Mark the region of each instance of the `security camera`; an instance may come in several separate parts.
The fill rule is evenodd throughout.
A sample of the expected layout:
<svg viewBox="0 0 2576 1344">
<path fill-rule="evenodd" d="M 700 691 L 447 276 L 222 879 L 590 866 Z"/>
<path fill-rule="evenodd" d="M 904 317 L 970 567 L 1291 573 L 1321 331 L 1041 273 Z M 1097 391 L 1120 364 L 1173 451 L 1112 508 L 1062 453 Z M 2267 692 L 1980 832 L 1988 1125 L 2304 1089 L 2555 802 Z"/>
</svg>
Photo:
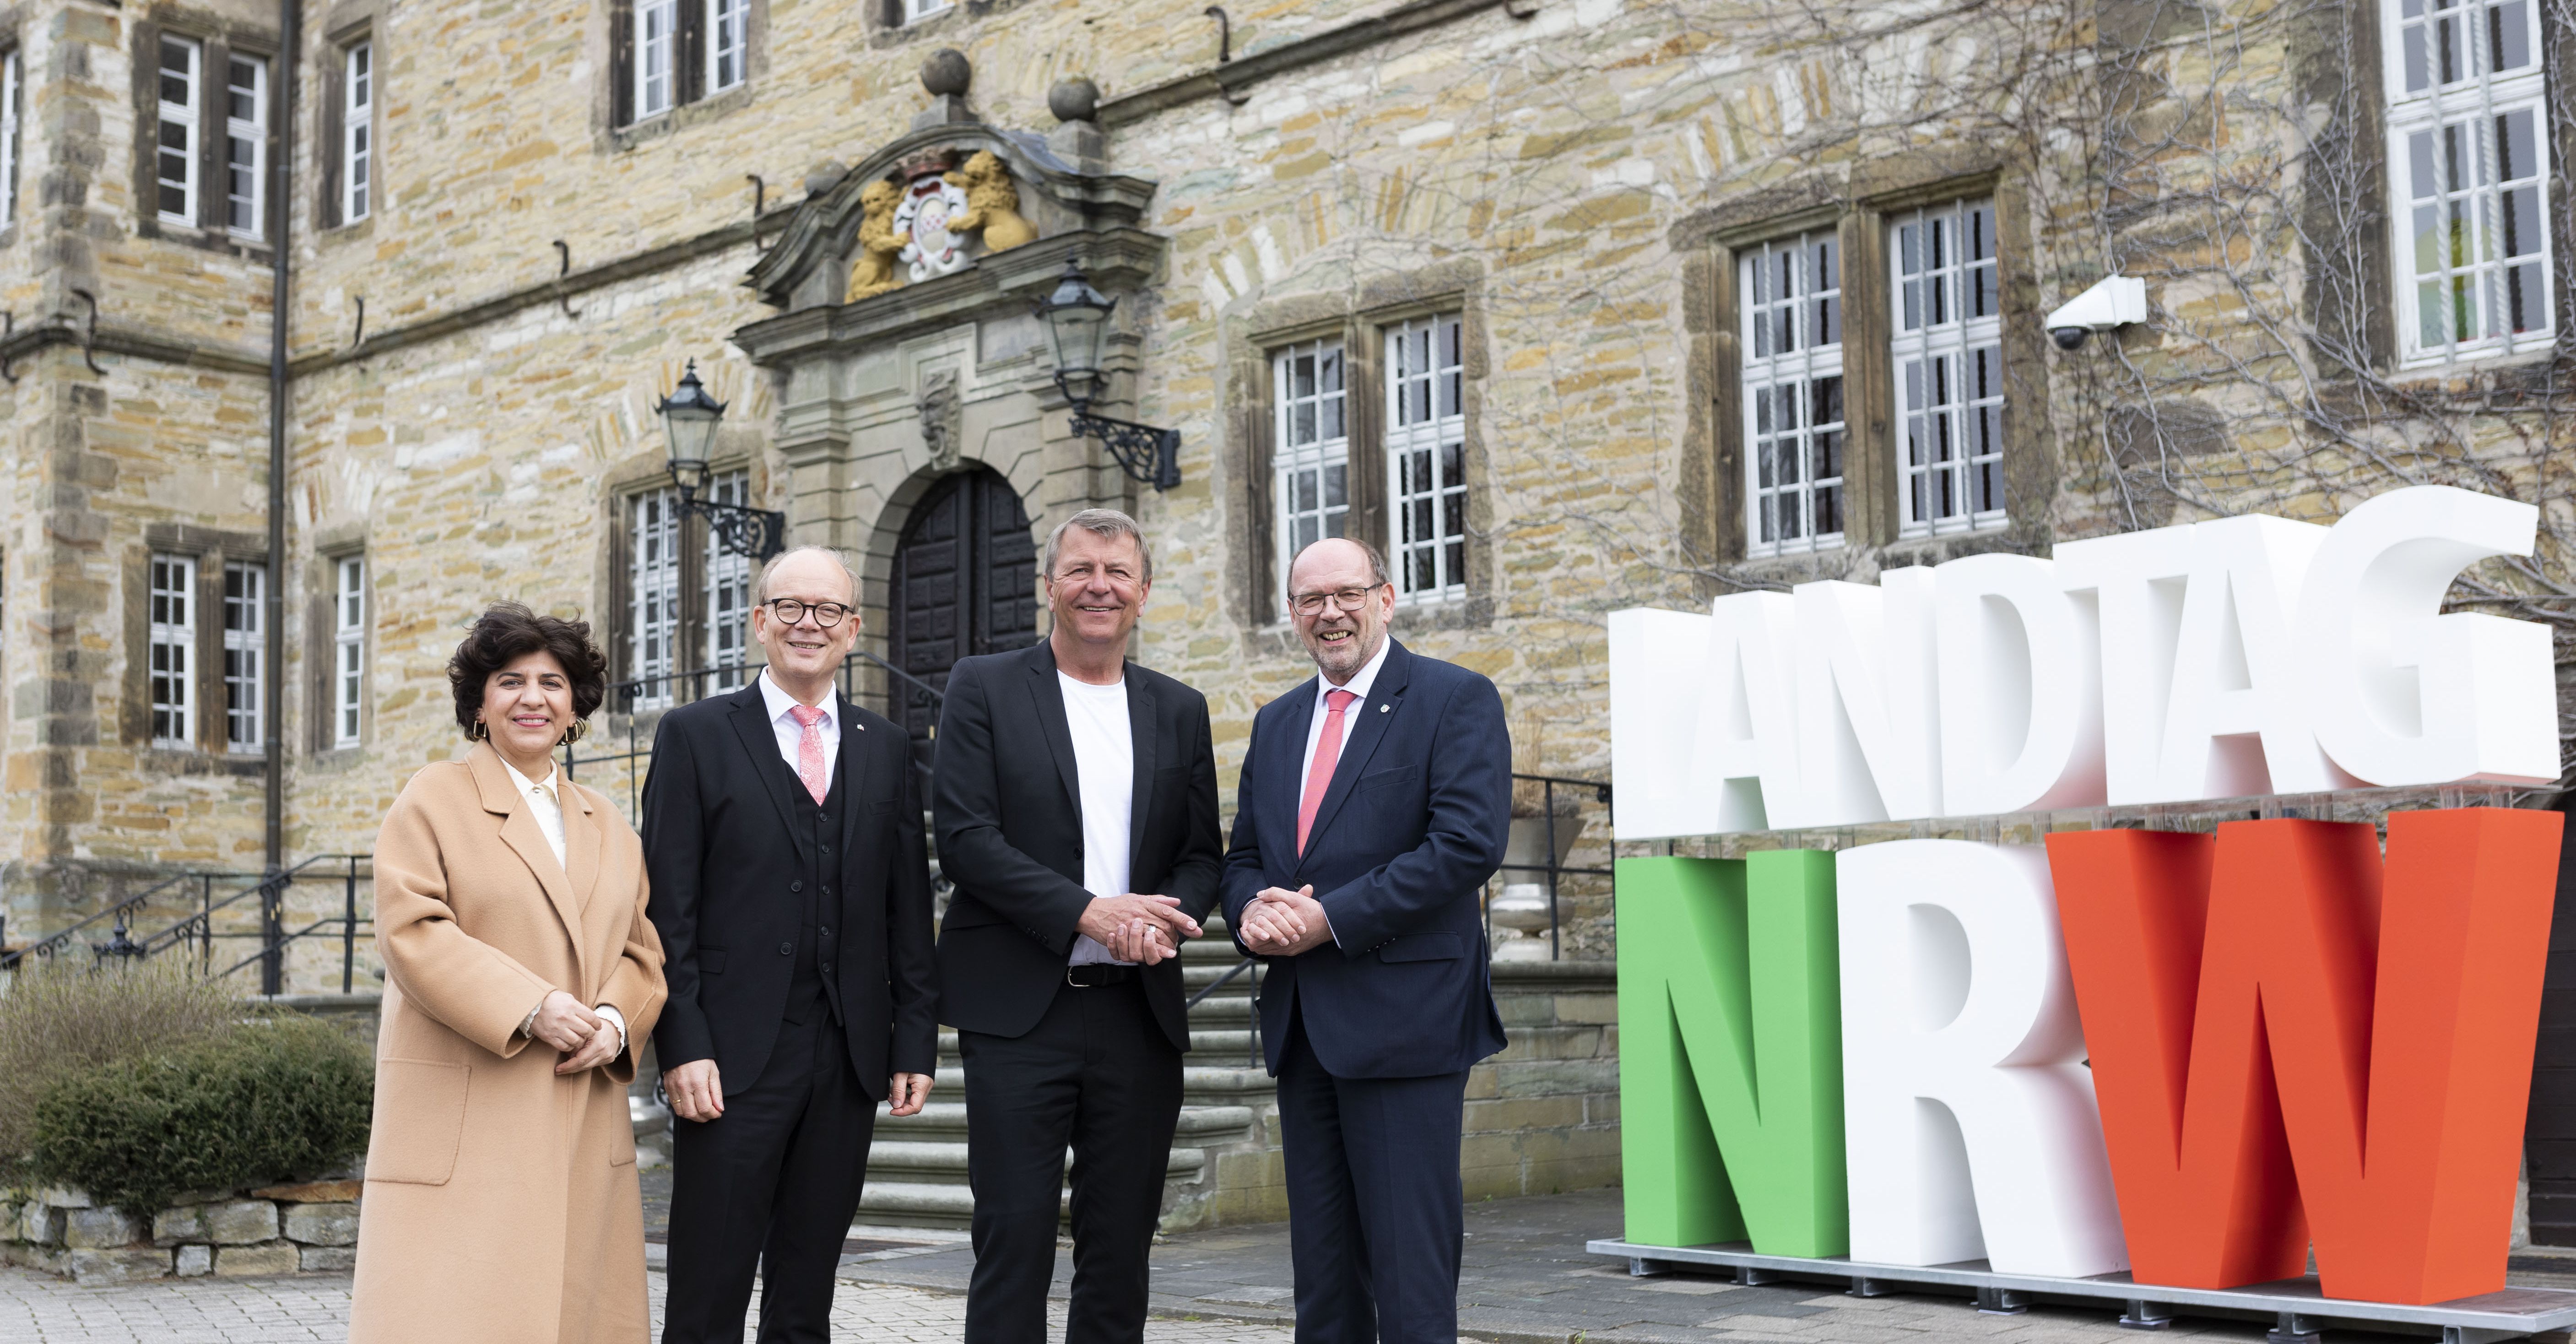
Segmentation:
<svg viewBox="0 0 2576 1344">
<path fill-rule="evenodd" d="M 2073 351 L 2081 347 L 2090 334 L 2146 320 L 2147 311 L 2145 280 L 2112 274 L 2048 314 L 2044 323 L 2054 343 L 2062 350 Z"/>
</svg>

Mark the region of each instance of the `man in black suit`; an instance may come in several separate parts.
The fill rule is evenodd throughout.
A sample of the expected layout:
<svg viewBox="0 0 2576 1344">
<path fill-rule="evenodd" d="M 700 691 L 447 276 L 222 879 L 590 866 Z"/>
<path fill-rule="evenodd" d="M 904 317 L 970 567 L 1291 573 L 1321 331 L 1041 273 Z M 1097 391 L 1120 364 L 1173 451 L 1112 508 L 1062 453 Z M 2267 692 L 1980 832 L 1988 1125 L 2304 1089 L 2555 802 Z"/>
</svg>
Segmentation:
<svg viewBox="0 0 2576 1344">
<path fill-rule="evenodd" d="M 1497 688 L 1481 674 L 1409 651 L 1387 635 L 1395 593 L 1376 550 L 1352 539 L 1323 539 L 1303 549 L 1289 570 L 1291 615 L 1321 674 L 1256 713 L 1224 879 L 1224 906 L 1240 947 L 1269 961 L 1259 1003 L 1261 1039 L 1278 1086 L 1300 1344 L 1454 1342 L 1463 1216 L 1459 1158 L 1466 1071 L 1507 1043 L 1493 998 L 1478 895 L 1504 855 L 1511 787 L 1508 729 Z"/>
<path fill-rule="evenodd" d="M 651 885 L 648 912 L 662 940 L 670 996 L 653 1035 L 676 1125 L 664 1344 L 739 1343 L 757 1261 L 761 1277 L 760 1344 L 826 1342 L 836 1266 L 859 1202 L 878 1101 L 900 1116 L 917 1113 L 928 1097 L 937 1058 L 931 900 L 915 769 L 904 730 L 836 695 L 834 678 L 858 634 L 857 579 L 835 551 L 805 546 L 778 556 L 761 572 L 752 623 L 769 664 L 750 688 L 676 708 L 661 719 L 642 803 L 642 833 Z"/>
<path fill-rule="evenodd" d="M 1067 1344 L 1138 1340 L 1147 1308 L 1148 1258 L 1182 1094 L 1182 1055 L 1189 1043 L 1177 951 L 1216 899 L 1221 850 L 1208 708 L 1201 693 L 1124 658 L 1151 583 L 1151 556 L 1132 518 L 1112 510 L 1084 510 L 1056 528 L 1045 548 L 1044 577 L 1053 617 L 1050 638 L 1023 651 L 963 659 L 950 671 L 938 736 L 934 812 L 943 871 L 957 886 L 937 944 L 942 1020 L 958 1028 L 966 1080 L 974 1264 L 964 1334 L 967 1344 L 1028 1344 L 1045 1338 L 1044 1311 L 1055 1258 L 1059 1182 L 1068 1145 L 1074 1152 L 1071 1198 L 1074 1265 Z"/>
</svg>

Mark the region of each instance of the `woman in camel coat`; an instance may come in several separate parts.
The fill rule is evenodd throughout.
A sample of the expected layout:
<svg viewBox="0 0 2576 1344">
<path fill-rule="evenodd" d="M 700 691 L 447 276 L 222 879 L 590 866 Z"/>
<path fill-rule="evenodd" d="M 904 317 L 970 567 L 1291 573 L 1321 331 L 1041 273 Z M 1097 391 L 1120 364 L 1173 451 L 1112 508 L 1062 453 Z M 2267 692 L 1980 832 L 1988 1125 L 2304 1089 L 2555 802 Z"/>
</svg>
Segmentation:
<svg viewBox="0 0 2576 1344">
<path fill-rule="evenodd" d="M 639 1186 L 625 1089 L 665 996 L 659 940 L 645 915 L 646 879 L 638 838 L 602 795 L 562 780 L 549 755 L 604 698 L 605 664 L 586 627 L 503 605 L 479 619 L 449 665 L 458 719 L 475 745 L 464 760 L 431 764 L 413 776 L 383 823 L 374 858 L 376 940 L 387 971 L 350 1336 L 354 1343 L 648 1344 L 649 1324 Z"/>
</svg>

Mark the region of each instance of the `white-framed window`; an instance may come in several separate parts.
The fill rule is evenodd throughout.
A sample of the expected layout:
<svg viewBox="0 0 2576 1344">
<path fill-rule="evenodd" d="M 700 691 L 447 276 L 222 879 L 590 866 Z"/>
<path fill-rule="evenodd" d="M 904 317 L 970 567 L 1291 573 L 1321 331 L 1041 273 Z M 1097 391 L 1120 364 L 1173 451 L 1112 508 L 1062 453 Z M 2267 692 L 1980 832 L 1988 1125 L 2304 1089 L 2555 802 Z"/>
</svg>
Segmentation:
<svg viewBox="0 0 2576 1344">
<path fill-rule="evenodd" d="M 157 747 L 186 748 L 194 746 L 194 706 L 195 596 L 196 560 L 192 557 L 155 553 L 149 559 L 147 658 L 152 744 Z"/>
<path fill-rule="evenodd" d="M 226 221 L 229 232 L 254 239 L 263 233 L 268 139 L 268 62 L 254 56 L 232 55 L 227 58 L 225 165 L 226 169 Z"/>
<path fill-rule="evenodd" d="M 1275 424 L 1274 476 L 1281 619 L 1286 619 L 1285 586 L 1291 560 L 1304 546 L 1322 538 L 1344 536 L 1349 505 L 1349 445 L 1345 353 L 1340 339 L 1324 339 L 1291 346 L 1273 353 Z"/>
<path fill-rule="evenodd" d="M 161 220 L 190 226 L 197 223 L 202 45 L 194 40 L 164 35 L 159 41 L 156 152 L 157 211 Z"/>
<path fill-rule="evenodd" d="M 366 686 L 366 648 L 367 616 L 366 565 L 363 557 L 350 556 L 334 562 L 334 611 L 333 742 L 336 747 L 356 746 L 361 742 Z"/>
<path fill-rule="evenodd" d="M 749 0 L 706 0 L 707 62 L 706 89 L 710 94 L 743 84 L 747 74 Z"/>
<path fill-rule="evenodd" d="M 19 135 L 22 73 L 21 52 L 14 48 L 0 55 L 0 227 L 15 218 L 18 201 Z"/>
<path fill-rule="evenodd" d="M 2549 134 L 2537 0 L 2381 0 L 2393 217 L 2399 237 L 2394 252 L 2403 363 L 2419 365 L 2549 348 L 2555 333 L 2549 210 Z"/>
<path fill-rule="evenodd" d="M 748 683 L 749 629 L 753 567 L 750 559 L 727 548 L 712 528 L 707 528 L 702 551 L 704 632 L 703 666 L 715 670 L 706 689 L 710 691 L 735 689 Z M 716 475 L 709 481 L 708 497 L 716 503 L 749 507 L 749 471 L 739 470 Z"/>
<path fill-rule="evenodd" d="M 669 112 L 677 101 L 677 67 L 679 0 L 636 0 L 633 9 L 634 70 L 633 117 L 638 122 Z"/>
<path fill-rule="evenodd" d="M 907 24 L 927 18 L 952 8 L 956 0 L 901 0 L 903 22 Z"/>
<path fill-rule="evenodd" d="M 374 139 L 373 132 L 372 42 L 362 41 L 345 49 L 341 145 L 341 223 L 355 223 L 371 214 Z"/>
<path fill-rule="evenodd" d="M 1768 556 L 1836 547 L 1843 543 L 1845 522 L 1844 457 L 1847 435 L 1844 417 L 1842 262 L 1839 236 L 1825 229 L 1746 249 L 1739 262 L 1742 366 L 1741 382 L 1746 478 L 1748 555 Z"/>
<path fill-rule="evenodd" d="M 1896 216 L 1888 224 L 1892 330 L 1891 363 L 1897 405 L 1900 536 L 1923 536 L 2002 526 L 2006 521 L 2002 455 L 2003 382 L 1995 214 L 1991 199 L 1953 201 Z"/>
<path fill-rule="evenodd" d="M 1464 463 L 1463 326 L 1460 315 L 1450 314 L 1385 327 L 1387 406 L 1385 447 L 1392 518 L 1390 560 L 1400 601 L 1435 601 L 1464 594 L 1466 579 L 1466 487 Z"/>
<path fill-rule="evenodd" d="M 682 670 L 678 660 L 681 641 L 681 512 L 677 490 L 665 487 L 628 497 L 628 640 L 627 677 L 640 683 L 634 705 L 639 711 L 674 704 L 673 674 Z"/>
<path fill-rule="evenodd" d="M 263 715 L 265 681 L 263 676 L 266 569 L 262 563 L 227 561 L 224 570 L 222 642 L 227 747 L 235 753 L 255 753 L 264 750 Z"/>
</svg>

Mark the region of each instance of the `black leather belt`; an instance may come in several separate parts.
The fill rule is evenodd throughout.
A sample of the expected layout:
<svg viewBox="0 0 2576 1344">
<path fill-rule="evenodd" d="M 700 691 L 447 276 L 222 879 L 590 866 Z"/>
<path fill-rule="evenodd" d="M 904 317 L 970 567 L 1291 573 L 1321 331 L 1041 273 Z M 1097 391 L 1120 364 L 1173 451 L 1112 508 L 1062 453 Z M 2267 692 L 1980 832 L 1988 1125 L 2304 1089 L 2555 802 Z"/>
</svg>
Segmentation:
<svg viewBox="0 0 2576 1344">
<path fill-rule="evenodd" d="M 1136 968 L 1132 966 L 1101 963 L 1091 963 L 1080 965 L 1068 965 L 1066 972 L 1066 984 L 1076 987 L 1099 987 L 1129 982 L 1135 978 Z"/>
</svg>

